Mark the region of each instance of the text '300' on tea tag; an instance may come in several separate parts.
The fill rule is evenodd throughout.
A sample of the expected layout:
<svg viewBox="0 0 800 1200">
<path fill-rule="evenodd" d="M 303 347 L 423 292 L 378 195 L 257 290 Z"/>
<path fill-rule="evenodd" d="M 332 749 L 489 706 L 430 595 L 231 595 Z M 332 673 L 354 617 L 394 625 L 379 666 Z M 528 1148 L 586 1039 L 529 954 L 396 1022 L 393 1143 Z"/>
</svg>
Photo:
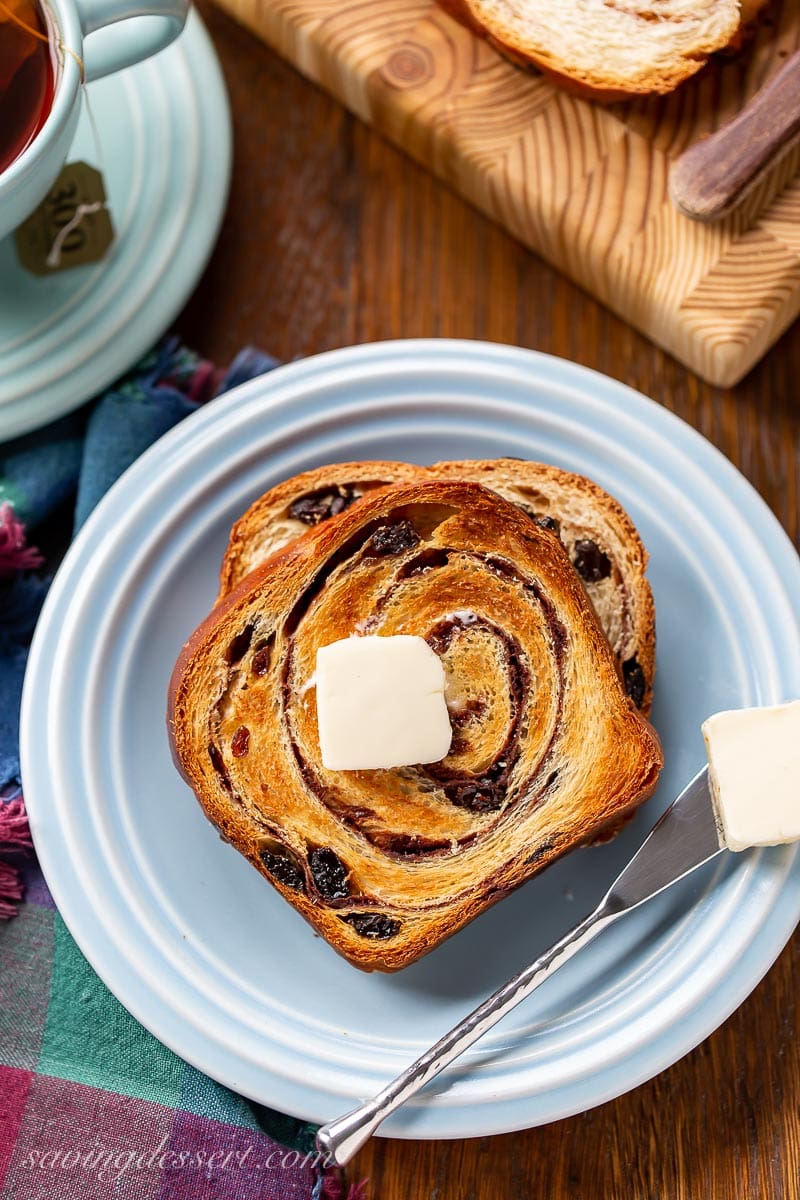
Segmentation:
<svg viewBox="0 0 800 1200">
<path fill-rule="evenodd" d="M 33 274 L 41 276 L 100 261 L 115 239 L 102 176 L 97 169 L 84 162 L 76 162 L 65 165 L 53 187 L 38 207 L 15 232 L 17 254 L 22 265 Z"/>
</svg>

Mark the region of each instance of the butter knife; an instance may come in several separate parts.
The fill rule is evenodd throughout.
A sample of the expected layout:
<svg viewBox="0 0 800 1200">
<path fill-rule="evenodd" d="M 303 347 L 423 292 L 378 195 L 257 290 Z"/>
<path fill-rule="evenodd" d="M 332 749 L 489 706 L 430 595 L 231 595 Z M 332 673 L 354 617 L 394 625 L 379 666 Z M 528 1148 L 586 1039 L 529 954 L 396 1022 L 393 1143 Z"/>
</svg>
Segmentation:
<svg viewBox="0 0 800 1200">
<path fill-rule="evenodd" d="M 593 911 L 535 961 L 520 971 L 446 1034 L 377 1095 L 345 1115 L 320 1127 L 316 1139 L 317 1149 L 332 1163 L 344 1166 L 365 1143 L 385 1119 L 465 1051 L 605 928 L 721 853 L 722 849 L 709 791 L 707 766 L 691 781 L 653 827 L 643 843 Z"/>
</svg>

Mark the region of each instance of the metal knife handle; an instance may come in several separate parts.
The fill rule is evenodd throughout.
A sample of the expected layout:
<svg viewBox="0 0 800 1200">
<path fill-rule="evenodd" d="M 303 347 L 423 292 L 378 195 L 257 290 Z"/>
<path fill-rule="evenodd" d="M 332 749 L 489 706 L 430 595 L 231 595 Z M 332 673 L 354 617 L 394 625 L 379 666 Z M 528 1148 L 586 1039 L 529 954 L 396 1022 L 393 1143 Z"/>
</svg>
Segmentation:
<svg viewBox="0 0 800 1200">
<path fill-rule="evenodd" d="M 620 916 L 623 910 L 603 900 L 599 907 L 537 959 L 504 984 L 372 1099 L 345 1115 L 322 1126 L 318 1131 L 316 1141 L 318 1150 L 339 1165 L 345 1165 L 366 1142 L 385 1119 L 497 1023 L 603 929 Z"/>
</svg>

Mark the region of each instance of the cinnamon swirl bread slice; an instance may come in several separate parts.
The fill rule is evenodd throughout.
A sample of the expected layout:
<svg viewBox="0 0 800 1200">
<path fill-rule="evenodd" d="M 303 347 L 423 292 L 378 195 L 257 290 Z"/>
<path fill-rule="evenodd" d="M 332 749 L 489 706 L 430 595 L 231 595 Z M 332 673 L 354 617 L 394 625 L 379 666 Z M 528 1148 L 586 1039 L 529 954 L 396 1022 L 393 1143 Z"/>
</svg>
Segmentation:
<svg viewBox="0 0 800 1200">
<path fill-rule="evenodd" d="M 590 479 L 546 464 L 507 458 L 439 463 L 428 469 L 398 462 L 364 462 L 326 465 L 293 477 L 260 496 L 234 525 L 220 572 L 220 596 L 228 592 L 271 553 L 378 488 L 393 483 L 429 477 L 478 481 L 516 504 L 528 517 L 558 532 L 596 610 L 615 655 L 626 690 L 646 716 L 651 710 L 655 667 L 655 614 L 651 590 L 645 574 L 648 557 L 637 531 L 622 506 Z"/>
<path fill-rule="evenodd" d="M 171 680 L 168 723 L 176 762 L 214 825 L 342 955 L 362 969 L 395 970 L 411 963 L 559 856 L 615 826 L 653 792 L 663 760 L 658 738 L 621 687 L 612 652 L 559 536 L 498 495 L 475 483 L 427 478 L 374 491 L 274 554 L 221 600 L 185 646 Z M 422 636 L 443 661 L 454 737 L 442 762 L 387 770 L 337 771 L 324 768 L 319 750 L 314 673 L 318 648 L 360 634 Z"/>
</svg>

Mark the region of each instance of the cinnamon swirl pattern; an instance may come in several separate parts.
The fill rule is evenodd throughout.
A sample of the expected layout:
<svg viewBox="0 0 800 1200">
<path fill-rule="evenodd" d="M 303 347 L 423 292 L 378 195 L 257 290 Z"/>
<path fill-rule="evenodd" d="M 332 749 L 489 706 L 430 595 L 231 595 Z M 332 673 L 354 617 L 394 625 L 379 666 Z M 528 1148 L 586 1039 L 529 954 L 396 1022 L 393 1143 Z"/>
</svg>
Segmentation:
<svg viewBox="0 0 800 1200">
<path fill-rule="evenodd" d="M 651 591 L 646 577 L 647 553 L 632 522 L 620 504 L 592 480 L 547 464 L 505 458 L 493 460 L 442 462 L 426 468 L 400 462 L 363 462 L 326 465 L 287 479 L 258 498 L 233 528 L 220 573 L 220 595 L 225 594 L 271 554 L 381 486 L 430 478 L 480 482 L 515 504 L 533 520 L 558 534 L 593 604 L 614 653 L 626 691 L 646 716 L 651 710 L 655 664 L 655 615 Z"/>
<path fill-rule="evenodd" d="M 211 821 L 341 953 L 360 968 L 394 970 L 412 962 L 561 854 L 611 828 L 653 792 L 663 760 L 657 736 L 623 688 L 612 651 L 559 535 L 478 484 L 430 479 L 371 490 L 268 559 L 223 599 L 186 645 L 172 677 L 169 720 L 175 758 Z M 447 757 L 437 764 L 388 770 L 336 772 L 324 769 L 319 753 L 314 682 L 315 654 L 321 645 L 362 634 L 423 636 L 443 661 L 454 737 Z"/>
</svg>

